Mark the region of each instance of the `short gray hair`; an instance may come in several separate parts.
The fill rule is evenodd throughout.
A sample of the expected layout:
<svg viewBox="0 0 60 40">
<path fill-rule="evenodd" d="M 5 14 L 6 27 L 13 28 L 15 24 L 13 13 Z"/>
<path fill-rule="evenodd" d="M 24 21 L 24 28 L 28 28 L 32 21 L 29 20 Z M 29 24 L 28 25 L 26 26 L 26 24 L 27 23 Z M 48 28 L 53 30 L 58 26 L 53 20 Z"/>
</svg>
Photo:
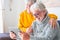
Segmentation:
<svg viewBox="0 0 60 40">
<path fill-rule="evenodd" d="M 26 4 L 30 2 L 35 3 L 37 1 L 35 0 L 25 0 L 25 4 Z"/>
<path fill-rule="evenodd" d="M 46 8 L 44 4 L 40 2 L 37 2 L 33 4 L 30 8 L 31 11 L 36 10 L 34 9 L 46 10 Z"/>
</svg>

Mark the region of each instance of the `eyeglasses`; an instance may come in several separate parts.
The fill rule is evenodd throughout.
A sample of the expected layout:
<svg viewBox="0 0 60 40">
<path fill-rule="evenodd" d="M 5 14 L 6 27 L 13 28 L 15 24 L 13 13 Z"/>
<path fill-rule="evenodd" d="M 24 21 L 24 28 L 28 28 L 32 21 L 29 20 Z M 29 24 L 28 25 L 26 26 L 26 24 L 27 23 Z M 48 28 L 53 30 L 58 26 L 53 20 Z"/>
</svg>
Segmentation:
<svg viewBox="0 0 60 40">
<path fill-rule="evenodd" d="M 37 17 L 43 14 L 44 11 L 35 11 L 33 15 L 36 17 Z"/>
<path fill-rule="evenodd" d="M 36 17 L 40 16 L 39 15 L 39 13 L 32 14 Z"/>
</svg>

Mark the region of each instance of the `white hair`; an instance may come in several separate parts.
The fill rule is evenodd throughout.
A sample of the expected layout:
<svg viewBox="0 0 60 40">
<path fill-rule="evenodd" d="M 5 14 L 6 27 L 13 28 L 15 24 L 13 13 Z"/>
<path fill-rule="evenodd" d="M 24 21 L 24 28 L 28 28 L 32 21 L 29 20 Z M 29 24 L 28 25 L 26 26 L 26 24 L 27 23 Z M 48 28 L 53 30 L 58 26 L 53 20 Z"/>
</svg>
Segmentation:
<svg viewBox="0 0 60 40">
<path fill-rule="evenodd" d="M 35 3 L 37 1 L 35 0 L 25 0 L 25 4 L 26 4 L 30 2 Z"/>
<path fill-rule="evenodd" d="M 30 8 L 31 12 L 32 11 L 36 9 L 42 10 L 46 10 L 46 8 L 44 4 L 40 2 L 37 2 L 33 4 Z"/>
</svg>

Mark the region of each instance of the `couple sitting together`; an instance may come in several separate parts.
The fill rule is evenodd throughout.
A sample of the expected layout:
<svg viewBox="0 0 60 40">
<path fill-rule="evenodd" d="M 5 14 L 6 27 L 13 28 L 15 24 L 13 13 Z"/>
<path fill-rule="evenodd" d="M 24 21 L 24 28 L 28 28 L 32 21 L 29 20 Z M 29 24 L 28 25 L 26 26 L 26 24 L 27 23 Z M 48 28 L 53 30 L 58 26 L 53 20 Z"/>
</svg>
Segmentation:
<svg viewBox="0 0 60 40">
<path fill-rule="evenodd" d="M 53 14 L 49 14 L 45 6 L 42 2 L 36 2 L 36 0 L 25 0 L 27 1 L 26 4 L 26 10 L 25 10 L 20 14 L 19 18 L 18 27 L 20 31 L 19 34 L 21 40 L 59 40 L 59 25 L 57 21 L 57 16 Z M 10 32 L 10 36 L 12 39 L 16 39 L 17 37 L 15 33 L 14 32 Z M 33 3 L 34 3 L 34 4 L 33 5 Z M 58 33 L 58 34 L 57 35 L 57 33 Z"/>
</svg>

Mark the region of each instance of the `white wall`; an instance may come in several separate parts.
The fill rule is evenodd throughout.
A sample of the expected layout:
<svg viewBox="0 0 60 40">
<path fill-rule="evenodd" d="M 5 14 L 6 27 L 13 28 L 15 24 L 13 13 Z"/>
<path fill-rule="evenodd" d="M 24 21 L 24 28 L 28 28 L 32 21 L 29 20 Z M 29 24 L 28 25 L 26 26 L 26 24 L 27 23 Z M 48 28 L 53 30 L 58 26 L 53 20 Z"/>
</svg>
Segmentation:
<svg viewBox="0 0 60 40">
<path fill-rule="evenodd" d="M 17 27 L 18 21 L 18 16 L 20 12 L 24 9 L 24 1 L 22 0 L 11 0 L 13 1 L 11 7 L 10 4 L 10 0 L 5 0 L 4 3 L 4 8 L 3 6 L 4 10 L 3 12 L 4 24 L 4 31 L 6 32 L 10 31 L 7 29 L 11 28 L 11 29 L 15 27 Z M 12 9 L 12 11 L 10 11 L 10 6 Z"/>
<path fill-rule="evenodd" d="M 53 13 L 57 15 L 58 16 L 58 20 L 60 20 L 60 7 L 50 7 L 52 8 L 47 8 L 47 9 L 49 13 Z"/>
<path fill-rule="evenodd" d="M 9 14 L 9 18 L 10 18 L 8 22 L 9 24 L 8 25 L 10 30 L 12 30 L 14 27 L 17 28 L 18 21 L 18 17 L 21 11 L 24 10 L 24 1 L 22 0 L 13 0 L 12 7 L 12 11 L 10 13 L 12 14 Z M 10 15 L 11 15 L 11 16 L 10 17 Z M 11 19 L 13 20 L 10 20 Z M 10 22 L 9 23 L 9 21 L 10 21 Z"/>
</svg>

